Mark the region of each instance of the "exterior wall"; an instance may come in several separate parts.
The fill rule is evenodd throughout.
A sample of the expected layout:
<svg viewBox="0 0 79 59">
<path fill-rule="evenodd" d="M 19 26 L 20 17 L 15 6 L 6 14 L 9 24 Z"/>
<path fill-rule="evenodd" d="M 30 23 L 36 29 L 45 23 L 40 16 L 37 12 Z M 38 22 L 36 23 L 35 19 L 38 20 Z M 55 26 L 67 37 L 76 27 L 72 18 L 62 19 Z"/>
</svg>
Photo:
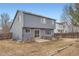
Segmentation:
<svg viewBox="0 0 79 59">
<path fill-rule="evenodd" d="M 30 29 L 30 32 L 27 32 L 25 31 L 26 30 L 26 28 L 23 29 L 23 38 L 25 40 L 31 39 L 35 37 L 35 30 L 37 30 L 37 29 Z M 39 31 L 39 35 L 40 35 L 40 31 Z M 39 29 L 38 29 L 39 30 Z"/>
<path fill-rule="evenodd" d="M 40 37 L 45 36 L 52 36 L 54 34 L 53 29 L 55 28 L 55 21 L 50 19 L 47 19 L 46 17 L 46 23 L 44 23 L 41 21 L 42 17 L 32 15 L 28 14 L 24 14 L 23 12 L 18 12 L 17 14 L 14 22 L 11 29 L 10 28 L 10 32 L 14 33 L 12 35 L 13 39 L 19 40 L 26 39 L 30 39 L 34 37 L 35 35 L 34 36 L 35 32 L 36 29 L 29 29 L 32 31 L 28 33 L 25 32 L 24 27 L 35 28 L 40 28 L 39 30 L 39 35 Z M 49 35 L 45 34 L 45 30 L 40 29 L 42 28 L 47 29 L 49 29 L 47 28 L 52 29 L 51 32 L 52 32 L 51 35 Z M 20 18 L 19 19 L 19 17 L 20 17 Z"/>
<path fill-rule="evenodd" d="M 23 20 L 23 14 L 20 12 L 18 12 L 14 22 L 11 29 L 10 28 L 10 32 L 12 32 L 12 36 L 14 40 L 15 39 L 18 40 L 18 39 L 22 40 L 22 32 L 23 22 L 22 18 Z"/>
<path fill-rule="evenodd" d="M 45 33 L 46 31 L 46 29 L 30 29 L 30 32 L 28 33 L 25 32 L 25 29 L 23 29 L 23 39 L 26 40 L 30 39 L 35 38 L 35 30 L 39 30 L 39 38 L 44 37 L 42 36 L 46 37 L 45 36 L 49 37 L 53 37 L 54 35 L 54 30 L 49 30 L 51 31 L 51 35 L 50 33 L 49 35 Z"/>
<path fill-rule="evenodd" d="M 33 32 L 30 28 L 30 32 L 26 32 L 26 30 L 25 32 L 26 28 L 23 28 L 23 40 L 26 40 L 34 38 L 33 37 Z"/>
<path fill-rule="evenodd" d="M 56 24 L 56 29 L 53 31 L 56 33 L 63 33 L 67 32 L 66 29 L 65 23 L 61 23 L 63 22 L 59 23 L 61 22 L 57 23 Z"/>
<path fill-rule="evenodd" d="M 62 33 L 57 30 L 61 30 L 63 33 L 64 31 L 63 25 L 57 24 L 56 25 L 56 29 L 53 31 L 56 33 Z"/>
<path fill-rule="evenodd" d="M 24 14 L 24 27 L 37 28 L 47 28 L 54 29 L 55 27 L 55 21 L 54 20 L 46 19 L 46 23 L 44 23 L 41 21 L 42 17 L 32 15 L 26 14 Z M 53 23 L 53 24 L 52 25 L 52 23 Z"/>
<path fill-rule="evenodd" d="M 47 34 L 44 32 L 46 32 L 45 28 L 44 30 L 40 30 L 41 34 L 40 34 L 42 38 L 42 36 L 46 36 L 53 37 L 54 35 L 54 30 L 50 30 L 51 32 L 51 34 Z M 48 28 L 48 30 L 49 30 L 49 29 Z"/>
<path fill-rule="evenodd" d="M 56 23 L 56 29 L 53 31 L 56 33 L 70 33 L 75 32 L 79 32 L 79 27 L 76 27 L 71 24 L 68 24 L 64 22 L 63 25 L 58 25 L 60 24 Z M 61 32 L 57 31 L 59 30 L 63 31 Z M 64 25 L 64 29 L 63 27 Z M 61 23 L 62 23 L 62 22 L 61 21 Z"/>
</svg>

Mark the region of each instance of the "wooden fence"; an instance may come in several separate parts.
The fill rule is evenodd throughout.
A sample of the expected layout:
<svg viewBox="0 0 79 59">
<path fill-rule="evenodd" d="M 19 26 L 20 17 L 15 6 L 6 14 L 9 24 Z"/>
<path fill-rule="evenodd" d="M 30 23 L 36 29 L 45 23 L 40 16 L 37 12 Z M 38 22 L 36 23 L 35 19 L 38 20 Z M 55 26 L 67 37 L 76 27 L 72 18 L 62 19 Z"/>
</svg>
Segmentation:
<svg viewBox="0 0 79 59">
<path fill-rule="evenodd" d="M 7 39 L 11 39 L 12 37 L 12 33 L 7 33 L 3 34 L 4 33 L 0 34 L 0 40 Z"/>
<path fill-rule="evenodd" d="M 55 32 L 54 37 L 58 38 L 56 37 L 67 38 L 79 38 L 79 32 L 75 32 L 77 33 L 56 33 Z"/>
</svg>

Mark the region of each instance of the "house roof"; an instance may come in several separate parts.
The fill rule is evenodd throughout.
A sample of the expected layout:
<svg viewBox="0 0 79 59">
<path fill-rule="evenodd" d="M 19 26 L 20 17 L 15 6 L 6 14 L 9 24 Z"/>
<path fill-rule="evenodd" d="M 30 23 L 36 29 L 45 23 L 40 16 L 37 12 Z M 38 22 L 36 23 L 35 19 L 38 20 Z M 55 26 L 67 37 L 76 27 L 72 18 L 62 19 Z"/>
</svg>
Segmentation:
<svg viewBox="0 0 79 59">
<path fill-rule="evenodd" d="M 66 23 L 64 22 L 56 22 L 56 24 L 62 25 Z"/>
<path fill-rule="evenodd" d="M 24 11 L 20 11 L 23 12 L 24 14 L 28 14 L 40 17 L 47 18 L 51 20 L 55 20 L 54 21 L 56 20 L 49 17 L 37 14 L 30 12 Z M 21 10 L 17 10 L 19 11 Z"/>
<path fill-rule="evenodd" d="M 20 10 L 17 10 L 16 14 L 12 23 L 10 29 L 11 29 L 16 17 L 18 12 L 21 12 L 25 14 L 28 14 L 36 16 L 45 18 L 56 21 L 55 19 L 49 18 L 49 17 L 36 14 L 32 13 L 33 12 L 28 12 Z"/>
</svg>

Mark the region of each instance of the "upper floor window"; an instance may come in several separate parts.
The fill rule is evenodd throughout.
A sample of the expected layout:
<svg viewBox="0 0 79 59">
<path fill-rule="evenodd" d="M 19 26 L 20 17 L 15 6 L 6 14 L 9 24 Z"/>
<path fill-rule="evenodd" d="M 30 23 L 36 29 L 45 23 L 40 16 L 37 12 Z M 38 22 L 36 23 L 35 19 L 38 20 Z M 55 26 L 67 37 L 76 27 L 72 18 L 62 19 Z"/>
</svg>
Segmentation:
<svg viewBox="0 0 79 59">
<path fill-rule="evenodd" d="M 46 18 L 42 18 L 41 21 L 42 23 L 46 24 Z"/>
</svg>

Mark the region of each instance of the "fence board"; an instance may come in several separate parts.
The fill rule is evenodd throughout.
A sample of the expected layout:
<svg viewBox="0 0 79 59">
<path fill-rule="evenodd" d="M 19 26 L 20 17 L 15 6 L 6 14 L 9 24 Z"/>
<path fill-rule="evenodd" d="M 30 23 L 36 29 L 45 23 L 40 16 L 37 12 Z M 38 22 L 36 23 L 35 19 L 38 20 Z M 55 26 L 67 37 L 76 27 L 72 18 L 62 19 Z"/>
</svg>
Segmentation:
<svg viewBox="0 0 79 59">
<path fill-rule="evenodd" d="M 77 33 L 55 33 L 54 36 L 55 37 L 67 38 L 79 38 L 79 32 L 75 32 Z"/>
<path fill-rule="evenodd" d="M 4 33 L 0 34 L 0 40 L 7 39 L 11 39 L 12 37 L 12 33 L 7 33 L 3 34 Z"/>
</svg>

